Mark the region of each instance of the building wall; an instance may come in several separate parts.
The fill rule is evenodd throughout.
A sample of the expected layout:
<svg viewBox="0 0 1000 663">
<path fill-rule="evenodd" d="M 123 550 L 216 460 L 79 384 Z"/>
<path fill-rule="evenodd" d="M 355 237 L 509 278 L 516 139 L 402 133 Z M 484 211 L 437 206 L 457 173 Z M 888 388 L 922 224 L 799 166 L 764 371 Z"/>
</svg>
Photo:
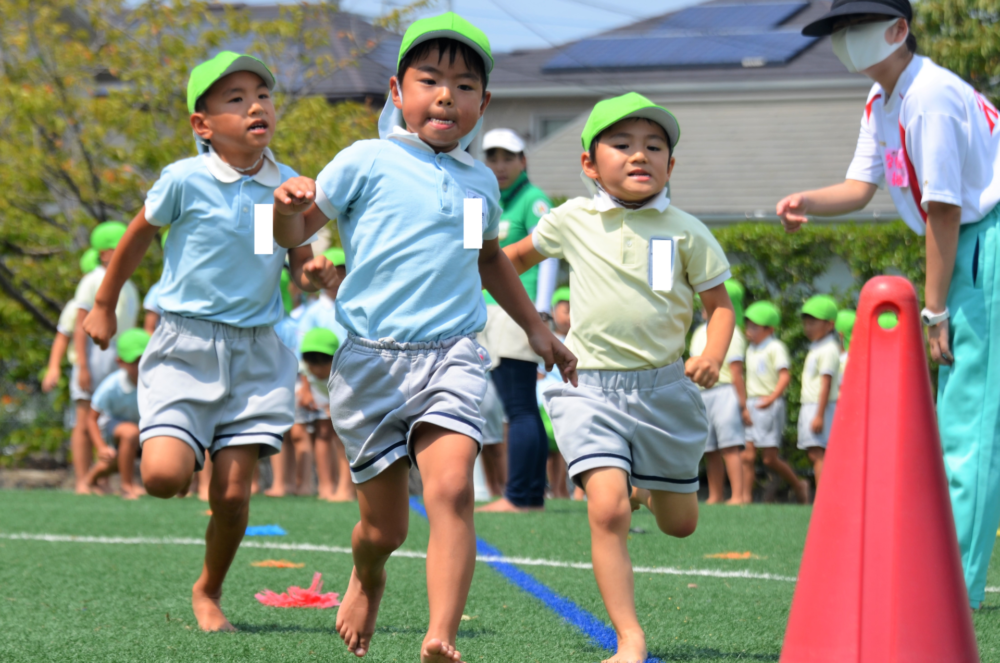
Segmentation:
<svg viewBox="0 0 1000 663">
<path fill-rule="evenodd" d="M 867 92 L 861 87 L 842 90 L 797 92 L 682 94 L 653 98 L 675 112 L 683 133 L 675 155 L 677 163 L 671 183 L 671 198 L 679 207 L 715 223 L 773 217 L 776 202 L 787 194 L 843 181 L 854 151 Z M 585 193 L 580 177 L 580 132 L 596 98 L 530 99 L 502 98 L 491 103 L 485 124 L 488 129 L 504 125 L 532 138 L 540 117 L 576 114 L 576 119 L 559 132 L 545 140 L 531 144 L 527 152 L 532 180 L 552 196 L 575 196 Z M 879 191 L 869 207 L 854 218 L 879 219 L 898 218 L 887 192 Z"/>
</svg>

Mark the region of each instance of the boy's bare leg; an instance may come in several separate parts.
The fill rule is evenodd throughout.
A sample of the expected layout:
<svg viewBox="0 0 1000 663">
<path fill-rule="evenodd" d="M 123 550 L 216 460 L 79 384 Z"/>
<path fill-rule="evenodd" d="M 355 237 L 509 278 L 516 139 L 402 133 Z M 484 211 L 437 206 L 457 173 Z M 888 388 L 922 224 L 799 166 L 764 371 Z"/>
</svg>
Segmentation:
<svg viewBox="0 0 1000 663">
<path fill-rule="evenodd" d="M 206 452 L 204 465 L 201 473 L 198 489 L 198 496 L 201 501 L 210 503 L 211 479 L 214 469 L 213 464 L 213 460 L 210 455 Z"/>
<path fill-rule="evenodd" d="M 289 433 L 286 432 L 283 438 L 283 443 L 280 453 L 271 457 L 272 477 L 272 483 L 269 489 L 263 493 L 269 497 L 284 497 L 287 493 L 286 479 L 288 469 L 294 462 L 294 450 L 291 442 Z"/>
<path fill-rule="evenodd" d="M 626 472 L 618 468 L 599 468 L 582 473 L 582 481 L 587 497 L 588 516 L 591 530 L 593 569 L 599 590 L 617 636 L 618 648 L 614 656 L 604 663 L 643 663 L 647 657 L 645 636 L 637 618 L 634 595 L 634 580 L 632 566 L 626 543 L 631 520 L 631 505 Z"/>
<path fill-rule="evenodd" d="M 505 442 L 484 446 L 481 452 L 484 473 L 491 497 L 501 497 L 504 491 L 506 479 L 507 446 Z"/>
<path fill-rule="evenodd" d="M 725 474 L 725 464 L 719 451 L 712 451 L 704 454 L 708 487 L 708 497 L 705 504 L 718 504 L 724 502 Z"/>
<path fill-rule="evenodd" d="M 117 424 L 114 433 L 118 441 L 118 468 L 121 478 L 121 495 L 123 499 L 137 499 L 146 492 L 136 484 L 134 475 L 135 461 L 139 446 L 139 429 L 136 424 L 129 422 Z"/>
<path fill-rule="evenodd" d="M 330 426 L 333 457 L 333 465 L 335 472 L 335 490 L 332 502 L 348 502 L 357 500 L 356 490 L 350 474 L 350 465 L 346 455 L 346 450 L 342 442 L 332 427 L 332 423 L 327 422 Z"/>
<path fill-rule="evenodd" d="M 78 400 L 75 403 L 76 418 L 74 426 L 71 432 L 71 449 L 73 456 L 73 463 L 75 478 L 75 493 L 80 494 L 90 494 L 91 490 L 87 480 L 88 473 L 93 459 L 93 450 L 90 438 L 87 432 L 86 425 L 87 419 L 90 415 L 90 401 Z"/>
<path fill-rule="evenodd" d="M 312 437 L 304 424 L 295 424 L 290 431 L 290 435 L 294 451 L 295 466 L 292 493 L 298 495 L 304 495 L 308 492 L 310 460 L 312 455 Z"/>
<path fill-rule="evenodd" d="M 813 465 L 817 490 L 820 483 L 825 456 L 825 449 L 821 447 L 810 447 L 807 451 L 808 456 Z"/>
<path fill-rule="evenodd" d="M 560 452 L 551 452 L 548 459 L 549 469 L 549 479 L 552 497 L 562 499 L 569 499 L 569 494 L 567 484 L 567 469 L 565 461 Z"/>
<path fill-rule="evenodd" d="M 259 474 L 260 462 L 258 462 L 255 466 L 251 481 L 251 495 L 255 495 L 259 493 Z"/>
<path fill-rule="evenodd" d="M 427 562 L 427 575 L 430 624 L 421 649 L 421 663 L 441 663 L 462 660 L 455 648 L 458 628 L 467 599 L 475 566 L 476 545 L 473 515 L 474 505 L 473 471 L 478 445 L 469 437 L 431 424 L 421 423 L 415 434 L 414 450 L 423 481 L 423 496 L 430 526 Z"/>
<path fill-rule="evenodd" d="M 315 435 L 314 454 L 316 467 L 318 499 L 326 501 L 333 501 L 335 494 L 333 439 L 333 428 L 330 420 L 317 420 L 315 424 Z"/>
<path fill-rule="evenodd" d="M 106 494 L 104 490 L 98 487 L 97 482 L 101 479 L 108 476 L 113 473 L 116 467 L 115 461 L 111 461 L 102 459 L 98 459 L 89 469 L 84 481 L 87 488 L 87 494 L 97 494 L 102 495 Z"/>
<path fill-rule="evenodd" d="M 206 554 L 202 572 L 192 589 L 192 607 L 200 628 L 204 631 L 236 631 L 221 611 L 220 603 L 223 582 L 246 531 L 249 511 L 250 489 L 253 473 L 259 458 L 259 445 L 226 447 L 216 453 L 210 477 L 205 477 L 209 486 L 209 501 L 212 513 L 206 532 Z"/>
<path fill-rule="evenodd" d="M 359 507 L 361 519 L 352 532 L 352 545 L 354 566 L 348 587 L 336 617 L 335 628 L 351 652 L 360 658 L 368 652 L 386 582 L 385 564 L 392 552 L 399 548 L 405 540 L 408 532 L 409 505 L 408 482 L 409 464 L 406 459 L 400 459 L 380 474 L 357 486 Z"/>
<path fill-rule="evenodd" d="M 756 457 L 756 449 L 753 442 L 747 440 L 744 451 L 740 454 L 743 467 L 743 499 L 744 503 L 749 504 L 753 501 L 752 491 L 756 481 L 756 473 L 755 469 Z"/>
<path fill-rule="evenodd" d="M 793 489 L 796 495 L 798 501 L 802 504 L 808 504 L 809 498 L 809 485 L 808 481 L 799 477 L 791 467 L 779 456 L 777 448 L 766 448 L 761 450 L 764 464 L 769 469 L 773 471 L 783 478 Z"/>
<path fill-rule="evenodd" d="M 641 505 L 646 506 L 656 517 L 658 528 L 665 534 L 678 538 L 684 538 L 691 535 L 696 529 L 698 518 L 698 508 L 697 493 L 678 493 L 659 490 L 651 490 L 633 487 L 631 499 L 633 508 L 637 508 Z"/>
<path fill-rule="evenodd" d="M 726 503 L 730 505 L 740 505 L 744 503 L 743 494 L 743 466 L 740 454 L 740 449 L 737 447 L 730 447 L 720 451 L 726 470 L 726 474 L 729 479 L 731 490 L 731 497 Z"/>
</svg>

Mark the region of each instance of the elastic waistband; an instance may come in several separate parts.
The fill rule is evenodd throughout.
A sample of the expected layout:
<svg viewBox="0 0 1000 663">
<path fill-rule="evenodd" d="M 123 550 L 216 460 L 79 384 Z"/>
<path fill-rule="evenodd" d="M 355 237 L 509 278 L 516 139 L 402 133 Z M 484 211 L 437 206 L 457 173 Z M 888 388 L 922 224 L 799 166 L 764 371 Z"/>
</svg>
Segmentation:
<svg viewBox="0 0 1000 663">
<path fill-rule="evenodd" d="M 416 342 L 398 342 L 391 338 L 384 338 L 377 340 L 365 339 L 350 332 L 345 346 L 355 351 L 364 353 L 375 354 L 385 353 L 412 354 L 431 353 L 449 349 L 463 340 L 467 339 L 475 341 L 476 336 L 472 334 L 458 336 L 438 341 Z"/>
<path fill-rule="evenodd" d="M 195 336 L 201 338 L 223 338 L 227 339 L 248 338 L 256 338 L 262 335 L 274 334 L 273 327 L 268 325 L 244 328 L 237 327 L 223 323 L 186 317 L 170 312 L 163 312 L 160 323 L 165 329 L 183 335 Z"/>
<path fill-rule="evenodd" d="M 580 385 L 604 390 L 627 391 L 636 391 L 653 389 L 665 386 L 685 379 L 683 359 L 679 359 L 673 363 L 660 368 L 634 371 L 578 370 L 578 381 Z"/>
</svg>

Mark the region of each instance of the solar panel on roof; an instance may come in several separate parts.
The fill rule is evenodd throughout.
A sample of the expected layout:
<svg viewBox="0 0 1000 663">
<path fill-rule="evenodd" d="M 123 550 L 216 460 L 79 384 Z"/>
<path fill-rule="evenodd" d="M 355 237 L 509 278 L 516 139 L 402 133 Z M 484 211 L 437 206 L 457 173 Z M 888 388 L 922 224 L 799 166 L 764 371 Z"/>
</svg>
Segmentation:
<svg viewBox="0 0 1000 663">
<path fill-rule="evenodd" d="M 733 28 L 756 29 L 766 29 L 776 27 L 789 19 L 807 6 L 807 2 L 776 2 L 767 3 L 716 4 L 690 7 L 674 13 L 653 30 L 657 32 L 671 31 L 715 31 Z"/>
<path fill-rule="evenodd" d="M 729 34 L 666 36 L 657 35 L 586 39 L 572 44 L 550 60 L 543 68 L 543 72 L 613 68 L 628 69 L 712 66 L 763 66 L 788 62 L 814 42 L 816 38 L 803 36 L 797 31 L 786 30 L 762 32 L 733 32 Z"/>
</svg>

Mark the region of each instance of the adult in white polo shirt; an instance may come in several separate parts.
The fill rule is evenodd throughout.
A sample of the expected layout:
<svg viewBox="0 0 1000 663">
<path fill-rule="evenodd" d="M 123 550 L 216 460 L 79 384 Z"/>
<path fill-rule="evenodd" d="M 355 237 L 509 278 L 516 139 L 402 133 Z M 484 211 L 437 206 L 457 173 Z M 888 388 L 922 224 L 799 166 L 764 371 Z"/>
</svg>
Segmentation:
<svg viewBox="0 0 1000 663">
<path fill-rule="evenodd" d="M 862 114 L 858 145 L 845 182 L 818 190 L 794 194 L 779 202 L 776 209 L 787 231 L 796 232 L 810 215 L 841 215 L 864 208 L 879 186 L 887 185 L 901 217 L 917 234 L 926 234 L 927 257 L 924 319 L 933 358 L 941 364 L 937 405 L 939 425 L 966 581 L 972 608 L 979 607 L 985 596 L 986 573 L 1000 519 L 1000 400 L 993 396 L 1000 381 L 1000 311 L 1000 268 L 997 264 L 1000 218 L 1000 118 L 995 107 L 955 74 L 916 54 L 916 41 L 910 33 L 912 10 L 908 0 L 835 0 L 829 13 L 803 28 L 803 34 L 817 36 L 832 34 L 834 51 L 849 70 L 861 72 L 875 81 Z"/>
</svg>

